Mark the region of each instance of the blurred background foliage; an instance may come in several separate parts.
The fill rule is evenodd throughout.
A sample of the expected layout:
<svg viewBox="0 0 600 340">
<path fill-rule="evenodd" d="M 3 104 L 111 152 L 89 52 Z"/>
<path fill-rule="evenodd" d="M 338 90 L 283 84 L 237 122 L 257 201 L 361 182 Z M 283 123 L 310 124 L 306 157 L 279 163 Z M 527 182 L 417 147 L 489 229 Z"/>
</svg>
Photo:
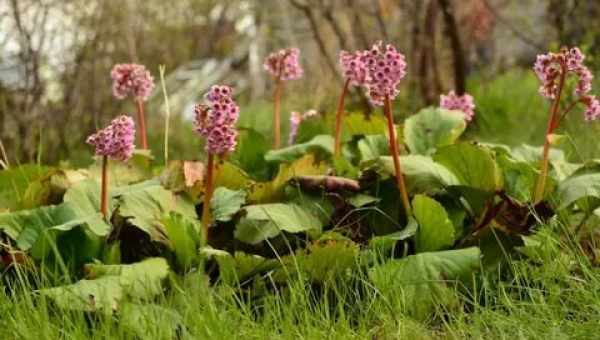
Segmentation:
<svg viewBox="0 0 600 340">
<path fill-rule="evenodd" d="M 286 86 L 282 112 L 316 110 L 327 116 L 332 114 L 341 86 L 336 56 L 340 49 L 363 49 L 380 39 L 395 43 L 408 57 L 409 71 L 395 106 L 398 119 L 404 118 L 426 105 L 437 105 L 439 94 L 452 89 L 465 89 L 474 95 L 478 107 L 476 119 L 469 127 L 469 138 L 486 142 L 542 144 L 549 104 L 537 95 L 538 84 L 531 69 L 536 54 L 565 45 L 581 47 L 588 56 L 588 64 L 597 72 L 600 68 L 600 20 L 600 2 L 595 0 L 185 0 L 172 1 L 150 0 L 2 0 L 0 4 L 0 137 L 11 164 L 35 161 L 52 164 L 67 160 L 75 166 L 91 162 L 91 151 L 84 143 L 85 137 L 119 114 L 135 112 L 132 102 L 115 100 L 111 94 L 110 71 L 114 63 L 135 62 L 146 64 L 158 83 L 147 107 L 150 142 L 157 158 L 161 159 L 165 108 L 159 81 L 159 65 L 166 65 L 166 83 L 173 113 L 170 140 L 171 158 L 193 159 L 201 157 L 201 141 L 192 131 L 190 121 L 193 105 L 212 83 L 224 83 L 234 86 L 242 108 L 241 126 L 254 128 L 265 134 L 270 134 L 272 85 L 262 68 L 262 60 L 272 50 L 292 46 L 301 48 L 305 77 Z M 572 137 L 568 146 L 572 157 L 597 157 L 600 153 L 595 142 L 599 127 L 583 123 L 582 114 L 571 114 L 565 128 Z M 361 93 L 355 90 L 349 108 L 367 114 L 380 114 L 369 107 Z"/>
</svg>

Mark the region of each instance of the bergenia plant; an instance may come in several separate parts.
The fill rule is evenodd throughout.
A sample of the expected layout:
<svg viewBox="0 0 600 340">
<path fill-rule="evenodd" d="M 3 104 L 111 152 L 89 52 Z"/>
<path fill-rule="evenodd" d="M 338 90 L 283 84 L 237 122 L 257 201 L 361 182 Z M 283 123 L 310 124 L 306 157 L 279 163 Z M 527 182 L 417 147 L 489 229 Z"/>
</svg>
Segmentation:
<svg viewBox="0 0 600 340">
<path fill-rule="evenodd" d="M 264 63 L 264 68 L 273 78 L 275 82 L 274 99 L 273 130 L 273 148 L 276 149 L 280 148 L 281 138 L 280 104 L 284 81 L 293 80 L 301 78 L 303 74 L 303 70 L 299 62 L 300 51 L 296 48 L 288 48 L 271 53 L 266 59 Z"/>
<path fill-rule="evenodd" d="M 135 149 L 134 141 L 135 137 L 135 124 L 133 118 L 123 115 L 112 120 L 110 124 L 105 128 L 88 137 L 86 142 L 95 147 L 95 155 L 102 157 L 102 174 L 100 210 L 106 220 L 108 217 L 108 158 L 118 161 L 127 162 L 131 157 Z"/>
<path fill-rule="evenodd" d="M 341 92 L 336 113 L 335 128 L 334 156 L 340 156 L 341 150 L 341 137 L 342 123 L 344 112 L 344 104 L 346 96 L 350 86 L 364 86 L 367 73 L 365 61 L 367 52 L 363 51 L 357 51 L 353 53 L 345 51 L 341 51 L 339 57 L 339 61 L 345 81 Z"/>
<path fill-rule="evenodd" d="M 474 100 L 472 96 L 466 93 L 462 95 L 457 95 L 454 91 L 450 91 L 447 95 L 440 95 L 440 107 L 444 109 L 451 110 L 457 110 L 463 112 L 465 121 L 470 122 L 473 118 L 475 114 L 475 105 Z"/>
<path fill-rule="evenodd" d="M 235 125 L 239 116 L 239 107 L 232 97 L 232 88 L 228 86 L 215 85 L 204 95 L 204 102 L 195 106 L 195 119 L 194 123 L 196 132 L 206 139 L 205 150 L 208 156 L 204 188 L 202 219 L 205 235 L 208 235 L 208 229 L 211 223 L 210 208 L 210 202 L 213 194 L 214 188 L 215 157 L 222 156 L 230 152 L 234 151 L 237 141 L 237 132 Z"/>
<path fill-rule="evenodd" d="M 404 55 L 398 52 L 394 46 L 390 44 L 384 45 L 381 41 L 373 45 L 370 50 L 366 51 L 365 59 L 366 69 L 365 85 L 370 102 L 377 106 L 383 106 L 385 115 L 387 119 L 389 138 L 389 145 L 394 165 L 396 181 L 407 216 L 411 215 L 411 208 L 406 187 L 402 173 L 401 168 L 395 127 L 393 119 L 392 108 L 392 101 L 399 93 L 398 86 L 400 82 L 406 75 L 406 63 Z"/>
<path fill-rule="evenodd" d="M 549 53 L 537 56 L 534 66 L 534 70 L 541 83 L 538 93 L 552 101 L 542 154 L 541 168 L 534 194 L 534 203 L 538 203 L 543 199 L 548 172 L 549 154 L 553 134 L 566 115 L 579 103 L 585 105 L 584 116 L 585 121 L 591 121 L 600 117 L 600 101 L 594 96 L 589 94 L 591 90 L 593 76 L 589 69 L 583 64 L 585 57 L 578 48 L 563 48 L 557 53 Z M 564 91 L 571 77 L 574 81 L 573 94 L 570 101 L 561 106 L 561 98 L 565 96 Z"/>
<path fill-rule="evenodd" d="M 140 129 L 140 140 L 142 149 L 148 149 L 144 109 L 144 102 L 148 99 L 154 88 L 154 79 L 148 70 L 143 65 L 135 64 L 116 64 L 111 71 L 111 77 L 113 81 L 112 88 L 114 97 L 121 100 L 128 98 L 132 98 L 136 104 L 137 110 L 137 118 Z"/>
<path fill-rule="evenodd" d="M 288 138 L 288 145 L 294 144 L 300 125 L 303 121 L 312 117 L 318 116 L 318 112 L 315 110 L 310 110 L 303 113 L 305 114 L 301 114 L 295 111 L 291 112 L 290 117 L 290 126 Z"/>
</svg>

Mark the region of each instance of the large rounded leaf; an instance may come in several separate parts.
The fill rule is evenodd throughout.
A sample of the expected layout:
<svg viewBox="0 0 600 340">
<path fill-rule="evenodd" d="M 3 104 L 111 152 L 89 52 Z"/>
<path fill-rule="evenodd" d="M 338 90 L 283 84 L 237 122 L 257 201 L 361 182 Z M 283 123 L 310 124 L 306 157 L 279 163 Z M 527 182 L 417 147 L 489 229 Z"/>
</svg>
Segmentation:
<svg viewBox="0 0 600 340">
<path fill-rule="evenodd" d="M 406 120 L 404 127 L 404 134 L 405 142 L 413 154 L 421 154 L 426 155 L 431 154 L 439 147 L 453 144 L 465 130 L 466 126 L 463 113 L 459 111 L 453 111 L 437 108 L 426 108 Z"/>
<path fill-rule="evenodd" d="M 284 163 L 279 165 L 279 170 L 275 178 L 268 182 L 252 182 L 248 188 L 248 201 L 254 203 L 266 203 L 277 202 L 284 198 L 284 189 L 287 183 L 293 178 L 297 176 L 323 175 L 327 173 L 327 165 L 323 162 L 317 163 L 313 154 L 308 154 L 290 163 Z"/>
<path fill-rule="evenodd" d="M 502 177 L 494 158 L 492 151 L 482 146 L 468 143 L 461 143 L 440 148 L 433 156 L 434 160 L 448 169 L 457 177 L 460 185 L 488 192 L 494 192 L 498 190 L 502 187 Z"/>
<path fill-rule="evenodd" d="M 166 234 L 168 240 L 167 244 L 169 248 L 174 254 L 176 263 L 178 268 L 184 270 L 190 269 L 199 259 L 199 254 L 198 250 L 202 243 L 201 236 L 202 235 L 200 223 L 181 214 L 176 212 L 171 212 L 164 216 L 160 221 Z"/>
<path fill-rule="evenodd" d="M 213 218 L 218 221 L 226 222 L 231 220 L 233 215 L 239 211 L 246 199 L 246 192 L 243 190 L 232 190 L 222 187 L 220 187 L 215 190 L 210 203 Z"/>
<path fill-rule="evenodd" d="M 118 214 L 129 221 L 132 224 L 141 230 L 149 234 L 153 240 L 163 240 L 164 236 L 164 232 L 159 222 L 164 214 L 172 211 L 180 213 L 188 218 L 197 219 L 195 209 L 192 203 L 182 197 L 177 196 L 165 189 L 156 181 L 148 181 L 138 184 L 119 188 L 117 192 L 118 196 Z"/>
<path fill-rule="evenodd" d="M 240 129 L 238 137 L 238 144 L 235 151 L 231 156 L 231 160 L 247 172 L 258 178 L 264 178 L 268 172 L 268 168 L 264 157 L 270 148 L 269 142 L 264 135 L 253 129 Z"/>
<path fill-rule="evenodd" d="M 416 195 L 412 202 L 413 212 L 414 216 L 418 223 L 418 229 L 415 240 L 416 244 L 417 252 L 435 251 L 449 248 L 454 244 L 455 238 L 455 229 L 446 211 L 442 205 L 433 199 L 423 195 Z"/>
<path fill-rule="evenodd" d="M 444 189 L 445 187 L 460 184 L 458 178 L 444 166 L 434 161 L 431 157 L 416 155 L 400 156 L 401 169 L 404 175 L 409 192 L 414 193 L 433 193 Z M 387 174 L 391 175 L 395 175 L 392 156 L 379 157 L 379 161 L 382 166 L 382 170 Z"/>
<path fill-rule="evenodd" d="M 106 265 L 96 264 L 86 265 L 86 279 L 70 285 L 39 290 L 41 294 L 52 299 L 59 308 L 68 310 L 100 312 L 110 314 L 119 307 L 121 301 L 131 297 L 137 300 L 149 300 L 162 292 L 162 281 L 168 276 L 169 268 L 165 260 L 161 258 L 151 258 L 138 263 L 127 265 Z"/>
<path fill-rule="evenodd" d="M 246 214 L 236 226 L 234 236 L 239 240 L 251 244 L 255 244 L 278 235 L 283 231 L 291 233 L 295 233 L 320 230 L 322 226 L 321 220 L 305 209 L 295 204 L 289 204 L 275 203 L 273 204 L 252 205 L 244 208 Z"/>
<path fill-rule="evenodd" d="M 357 146 L 360 154 L 360 158 L 363 162 L 377 159 L 381 156 L 389 155 L 389 142 L 387 137 L 384 133 L 379 135 L 368 135 L 363 138 L 359 139 Z"/>
<path fill-rule="evenodd" d="M 0 171 L 0 211 L 5 210 L 3 209 L 14 210 L 20 208 L 20 201 L 25 193 L 30 183 L 50 172 L 52 168 L 34 165 L 23 165 L 21 166 Z"/>
<path fill-rule="evenodd" d="M 332 136 L 328 135 L 319 135 L 307 142 L 290 146 L 276 150 L 271 150 L 265 155 L 265 159 L 270 162 L 290 162 L 299 158 L 308 153 L 320 153 L 325 155 L 329 155 L 333 154 L 334 144 L 334 140 Z"/>
<path fill-rule="evenodd" d="M 480 253 L 479 248 L 474 248 L 436 252 L 431 252 L 414 255 L 398 260 L 393 260 L 381 265 L 373 267 L 369 272 L 369 276 L 375 286 L 394 307 L 399 307 L 401 311 L 419 319 L 426 319 L 437 305 L 449 305 L 456 303 L 457 297 L 454 287 L 459 281 L 467 282 L 473 272 L 480 268 Z"/>
<path fill-rule="evenodd" d="M 591 198 L 600 199 L 600 165 L 593 163 L 587 165 L 582 167 L 576 171 L 569 177 L 558 185 L 557 195 L 560 203 L 559 207 L 563 208 L 567 207 L 576 202 Z M 581 205 L 593 210 L 598 205 L 594 203 L 590 207 L 586 203 Z"/>
</svg>

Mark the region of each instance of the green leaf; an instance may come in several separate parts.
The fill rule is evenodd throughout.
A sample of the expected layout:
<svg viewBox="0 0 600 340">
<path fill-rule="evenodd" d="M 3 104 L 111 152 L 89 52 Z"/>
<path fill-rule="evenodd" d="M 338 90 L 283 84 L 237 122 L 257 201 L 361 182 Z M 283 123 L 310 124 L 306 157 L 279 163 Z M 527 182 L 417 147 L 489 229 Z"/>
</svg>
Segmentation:
<svg viewBox="0 0 600 340">
<path fill-rule="evenodd" d="M 577 202 L 581 206 L 592 210 L 596 208 L 595 199 L 600 199 L 600 165 L 593 163 L 589 163 L 576 171 L 570 176 L 558 185 L 557 194 L 560 209 L 565 208 Z M 586 200 L 591 202 L 585 202 Z"/>
<path fill-rule="evenodd" d="M 212 257 L 216 260 L 219 266 L 219 277 L 221 281 L 229 285 L 235 285 L 253 276 L 280 266 L 279 260 L 271 259 L 266 259 L 260 256 L 236 251 L 232 256 L 229 252 L 223 252 L 213 253 Z"/>
<path fill-rule="evenodd" d="M 416 195 L 413 199 L 412 203 L 413 213 L 419 225 L 415 240 L 417 252 L 436 251 L 451 247 L 455 240 L 455 229 L 446 211 L 442 205 L 436 201 L 426 196 L 420 195 Z"/>
<path fill-rule="evenodd" d="M 385 235 L 372 237 L 369 241 L 369 251 L 374 252 L 376 259 L 380 255 L 384 254 L 388 254 L 392 252 L 397 242 L 404 241 L 409 239 L 416 235 L 418 229 L 418 225 L 416 221 L 411 217 L 406 227 L 399 231 Z"/>
<path fill-rule="evenodd" d="M 296 253 L 296 258 L 299 268 L 307 273 L 312 280 L 319 282 L 324 282 L 338 278 L 357 265 L 357 258 L 360 249 L 358 245 L 352 241 L 332 240 L 318 241 L 311 243 L 305 251 L 300 251 Z"/>
<path fill-rule="evenodd" d="M 135 264 L 118 265 L 90 264 L 85 265 L 84 269 L 87 279 L 91 279 L 100 278 L 108 276 L 118 276 L 121 284 L 126 287 L 128 296 L 141 299 L 157 295 L 162 292 L 162 280 L 166 279 L 169 273 L 169 266 L 164 258 L 149 258 Z"/>
<path fill-rule="evenodd" d="M 245 189 L 249 187 L 253 182 L 245 171 L 230 162 L 224 161 L 216 165 L 215 172 L 215 187 L 225 187 L 232 190 L 236 190 Z"/>
<path fill-rule="evenodd" d="M 400 156 L 401 168 L 406 180 L 407 190 L 411 193 L 424 193 L 426 194 L 439 192 L 449 186 L 456 185 L 460 183 L 457 177 L 444 166 L 434 161 L 431 157 L 418 155 Z M 382 166 L 385 173 L 393 176 L 395 172 L 393 164 L 392 156 L 380 157 L 379 161 Z"/>
<path fill-rule="evenodd" d="M 537 147 L 525 144 L 523 144 L 516 147 L 511 151 L 511 155 L 515 160 L 520 161 L 538 164 L 541 160 L 543 152 L 543 147 Z M 549 154 L 549 159 L 552 161 L 566 161 L 564 153 L 562 150 L 551 148 Z"/>
<path fill-rule="evenodd" d="M 22 250 L 28 250 L 32 249 L 32 256 L 37 259 L 41 259 L 47 255 L 50 249 L 49 242 L 53 241 L 57 234 L 71 230 L 80 225 L 86 226 L 98 236 L 104 236 L 108 234 L 109 227 L 100 214 L 94 213 L 81 216 L 71 203 L 64 203 L 60 205 L 41 207 L 36 209 L 20 211 L 9 213 L 0 213 L 0 229 L 16 242 L 17 247 Z"/>
<path fill-rule="evenodd" d="M 21 200 L 21 208 L 26 209 L 31 209 L 46 205 L 53 205 L 62 203 L 64 195 L 67 189 L 77 182 L 85 180 L 88 175 L 86 170 L 60 170 L 58 169 L 50 171 L 45 175 L 30 183 Z"/>
<path fill-rule="evenodd" d="M 103 236 L 107 234 L 110 229 L 110 225 L 102 217 L 100 211 L 100 189 L 101 184 L 94 180 L 90 179 L 88 180 L 80 181 L 67 190 L 63 199 L 64 204 L 68 204 L 73 210 L 78 218 L 84 218 L 87 216 L 96 216 L 96 218 L 90 218 L 86 225 L 97 235 Z M 111 213 L 114 207 L 114 203 L 112 199 L 108 199 L 109 211 Z"/>
<path fill-rule="evenodd" d="M 351 160 L 347 157 L 341 155 L 332 159 L 333 163 L 334 173 L 338 176 L 340 176 L 353 179 L 357 179 L 359 176 L 359 169 L 352 164 Z"/>
<path fill-rule="evenodd" d="M 51 171 L 50 167 L 39 166 L 31 164 L 27 164 L 5 170 L 0 170 L 0 211 L 4 209 L 15 210 L 21 208 L 20 203 L 29 185 L 36 180 L 42 177 Z"/>
<path fill-rule="evenodd" d="M 230 159 L 242 169 L 251 174 L 259 178 L 264 178 L 267 174 L 268 171 L 267 164 L 264 157 L 270 148 L 270 144 L 263 134 L 260 133 L 253 129 L 246 129 L 248 128 L 239 130 L 238 143 L 235 152 L 231 155 Z"/>
<path fill-rule="evenodd" d="M 96 311 L 109 314 L 118 309 L 120 302 L 125 299 L 146 300 L 151 299 L 162 292 L 162 281 L 168 276 L 169 268 L 165 260 L 161 258 L 150 258 L 138 263 L 127 265 L 112 265 L 90 264 L 85 267 L 87 279 L 82 280 L 70 285 L 40 290 L 40 294 L 52 299 L 59 308 L 67 310 L 88 311 L 92 312 Z"/>
<path fill-rule="evenodd" d="M 353 206 L 357 208 L 376 203 L 380 201 L 380 199 L 376 197 L 364 194 L 359 193 L 355 195 L 353 195 L 347 199 L 347 202 Z"/>
<path fill-rule="evenodd" d="M 292 204 L 272 203 L 274 204 L 251 205 L 244 208 L 246 214 L 236 226 L 234 234 L 235 238 L 241 241 L 251 244 L 255 244 L 278 235 L 283 231 L 291 233 L 295 233 L 321 230 L 322 224 L 318 218 L 296 204 Z"/>
<path fill-rule="evenodd" d="M 406 143 L 413 154 L 417 154 L 428 155 L 434 153 L 437 148 L 455 143 L 466 128 L 466 124 L 463 113 L 459 111 L 452 111 L 439 108 L 426 108 L 406 120 L 404 127 L 404 137 Z"/>
<path fill-rule="evenodd" d="M 375 286 L 389 302 L 394 307 L 400 307 L 400 311 L 421 320 L 426 319 L 436 306 L 443 305 L 447 308 L 458 304 L 458 297 L 453 287 L 460 281 L 465 282 L 469 280 L 473 272 L 480 268 L 480 253 L 479 248 L 473 248 L 436 252 L 431 252 L 414 255 L 398 260 L 393 260 L 378 266 L 373 267 L 369 272 L 369 276 Z"/>
<path fill-rule="evenodd" d="M 111 186 L 122 186 L 143 181 L 152 178 L 152 163 L 153 157 L 150 152 L 150 150 L 135 150 L 133 155 L 127 163 L 109 160 L 108 169 L 108 181 Z M 89 169 L 91 178 L 101 178 L 102 164 L 101 157 L 98 157 L 93 165 Z"/>
<path fill-rule="evenodd" d="M 177 267 L 182 270 L 187 270 L 197 263 L 199 259 L 198 249 L 202 243 L 201 236 L 201 226 L 199 222 L 188 218 L 181 214 L 176 212 L 171 212 L 164 215 L 160 221 L 165 231 L 168 241 L 168 247 L 174 254 Z"/>
<path fill-rule="evenodd" d="M 299 126 L 296 138 L 296 143 L 303 143 L 309 141 L 318 135 L 322 135 L 333 134 L 332 127 L 333 125 L 325 120 L 321 115 L 317 115 L 303 120 Z"/>
<path fill-rule="evenodd" d="M 312 153 L 323 154 L 327 156 L 333 155 L 334 143 L 334 138 L 329 135 L 319 135 L 305 143 L 297 144 L 276 150 L 271 150 L 265 155 L 265 159 L 270 162 L 291 162 L 303 156 L 308 153 Z"/>
<path fill-rule="evenodd" d="M 240 210 L 246 199 L 246 192 L 242 190 L 233 191 L 223 187 L 219 187 L 214 192 L 211 202 L 211 207 L 213 218 L 218 221 L 226 222 L 231 220 L 233 216 Z"/>
<path fill-rule="evenodd" d="M 49 298 L 55 303 L 58 308 L 65 310 L 72 310 L 92 312 L 102 312 L 109 314 L 118 308 L 119 302 L 124 296 L 123 288 L 121 284 L 118 276 L 108 276 L 95 280 L 81 280 L 74 284 L 39 290 L 39 293 Z"/>
<path fill-rule="evenodd" d="M 284 188 L 291 179 L 297 176 L 306 175 L 323 175 L 327 173 L 327 165 L 323 162 L 317 163 L 313 154 L 308 154 L 290 163 L 284 163 L 279 165 L 279 170 L 276 176 L 272 181 L 266 182 L 252 182 L 248 187 L 248 201 L 252 203 L 267 203 L 276 202 L 284 199 Z"/>
<path fill-rule="evenodd" d="M 168 165 L 161 173 L 159 178 L 162 186 L 171 191 L 177 193 L 184 192 L 188 194 L 193 200 L 197 199 L 201 196 L 203 189 L 203 182 L 205 170 L 204 163 L 196 161 L 186 161 L 176 160 L 174 161 L 170 161 Z"/>
<path fill-rule="evenodd" d="M 126 219 L 133 225 L 150 235 L 153 240 L 163 240 L 164 236 L 164 232 L 159 221 L 165 214 L 172 211 L 177 212 L 193 220 L 197 217 L 193 204 L 181 197 L 176 196 L 171 192 L 165 189 L 156 181 L 147 181 L 138 184 L 120 188 L 117 192 L 118 198 L 118 215 Z"/>
<path fill-rule="evenodd" d="M 433 156 L 434 161 L 444 166 L 452 172 L 458 179 L 460 185 L 477 189 L 488 192 L 494 192 L 498 190 L 502 187 L 502 178 L 491 151 L 484 147 L 472 144 L 464 143 L 460 143 L 440 148 Z"/>
<path fill-rule="evenodd" d="M 496 158 L 503 175 L 504 187 L 507 195 L 515 199 L 520 202 L 531 202 L 533 191 L 535 187 L 539 173 L 530 163 L 515 160 L 507 155 L 501 155 Z"/>
<path fill-rule="evenodd" d="M 377 159 L 382 156 L 389 155 L 389 144 L 387 136 L 384 133 L 379 135 L 368 135 L 363 138 L 359 139 L 357 146 L 360 154 L 360 158 L 363 162 Z"/>
<path fill-rule="evenodd" d="M 342 131 L 345 140 L 349 140 L 348 136 L 365 135 L 376 135 L 380 134 L 385 135 L 387 127 L 386 121 L 382 115 L 373 114 L 368 116 L 361 112 L 354 112 L 356 113 L 351 113 L 345 116 L 343 120 Z"/>
</svg>

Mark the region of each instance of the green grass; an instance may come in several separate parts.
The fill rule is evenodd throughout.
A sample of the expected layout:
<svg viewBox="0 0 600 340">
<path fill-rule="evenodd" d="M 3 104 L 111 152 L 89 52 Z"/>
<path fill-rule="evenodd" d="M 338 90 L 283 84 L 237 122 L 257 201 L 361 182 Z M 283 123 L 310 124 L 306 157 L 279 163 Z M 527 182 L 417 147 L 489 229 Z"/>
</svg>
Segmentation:
<svg viewBox="0 0 600 340">
<path fill-rule="evenodd" d="M 197 273 L 181 277 L 173 276 L 169 289 L 155 301 L 157 305 L 176 312 L 181 316 L 180 337 L 186 339 L 405 339 L 594 339 L 600 330 L 600 270 L 592 265 L 577 244 L 565 236 L 565 231 L 545 227 L 535 238 L 541 246 L 528 253 L 529 257 L 511 261 L 502 273 L 488 271 L 478 274 L 471 289 L 456 291 L 461 303 L 446 310 L 441 309 L 427 320 L 414 320 L 402 314 L 374 289 L 367 289 L 361 293 L 347 281 L 338 281 L 325 288 L 316 289 L 298 280 L 260 298 L 240 297 L 231 287 L 208 284 L 206 278 Z M 137 315 L 124 312 L 119 316 L 94 316 L 57 310 L 50 302 L 32 291 L 31 283 L 21 284 L 17 281 L 16 290 L 11 294 L 0 294 L 0 339 L 62 339 L 131 338 L 137 333 L 148 339 L 173 339 L 177 322 L 164 316 L 170 312 L 161 311 L 144 315 L 139 319 L 131 320 Z M 7 292 L 8 287 L 0 286 Z"/>
</svg>

